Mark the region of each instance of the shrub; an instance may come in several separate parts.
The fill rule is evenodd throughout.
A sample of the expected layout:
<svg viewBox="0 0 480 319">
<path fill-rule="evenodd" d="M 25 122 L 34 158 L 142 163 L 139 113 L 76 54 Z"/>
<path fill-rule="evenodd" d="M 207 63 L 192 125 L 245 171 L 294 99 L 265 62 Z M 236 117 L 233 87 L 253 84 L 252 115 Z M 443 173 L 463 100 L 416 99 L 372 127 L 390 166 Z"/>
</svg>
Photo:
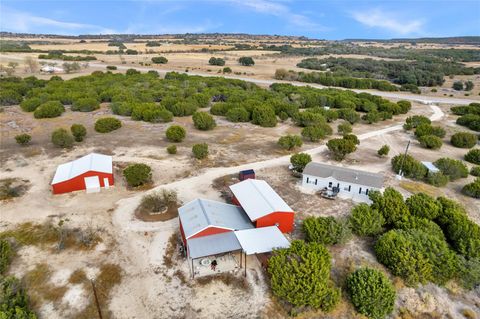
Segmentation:
<svg viewBox="0 0 480 319">
<path fill-rule="evenodd" d="M 350 140 L 347 140 L 342 138 L 340 139 L 332 139 L 327 142 L 327 146 L 329 150 L 332 154 L 335 160 L 339 161 L 343 160 L 346 156 L 347 155 L 355 151 L 356 147 L 355 143 Z"/>
<path fill-rule="evenodd" d="M 210 57 L 209 62 L 208 62 L 210 65 L 223 66 L 225 65 L 225 60 L 221 58 Z"/>
<path fill-rule="evenodd" d="M 382 214 L 376 209 L 372 209 L 367 203 L 362 203 L 353 207 L 349 221 L 352 228 L 353 232 L 361 236 L 373 236 L 381 233 L 385 224 L 385 220 Z"/>
<path fill-rule="evenodd" d="M 463 82 L 459 81 L 455 81 L 452 86 L 453 89 L 457 91 L 462 91 L 464 87 L 464 86 Z"/>
<path fill-rule="evenodd" d="M 24 145 L 28 145 L 31 140 L 31 135 L 24 133 L 15 136 L 15 139 L 18 144 L 23 146 Z"/>
<path fill-rule="evenodd" d="M 443 143 L 441 139 L 438 137 L 434 135 L 424 135 L 418 138 L 419 141 L 421 146 L 425 148 L 437 150 L 438 149 L 440 149 Z"/>
<path fill-rule="evenodd" d="M 163 190 L 152 193 L 146 195 L 142 197 L 139 207 L 140 210 L 145 211 L 149 213 L 159 213 L 172 206 L 177 204 L 178 202 L 177 192 L 172 190 L 161 189 Z"/>
<path fill-rule="evenodd" d="M 390 151 L 390 147 L 387 145 L 383 145 L 377 152 L 378 155 L 382 157 L 388 155 L 389 151 Z"/>
<path fill-rule="evenodd" d="M 251 66 L 255 64 L 255 63 L 252 57 L 240 57 L 238 61 L 241 65 L 246 66 Z"/>
<path fill-rule="evenodd" d="M 462 188 L 462 193 L 467 196 L 475 198 L 480 198 L 480 178 L 476 178 L 475 181 L 466 185 Z"/>
<path fill-rule="evenodd" d="M 1 91 L 0 89 L 0 106 L 16 105 L 20 103 L 22 100 L 22 95 L 17 92 L 13 90 L 7 89 L 3 89 L 3 87 Z"/>
<path fill-rule="evenodd" d="M 73 136 L 76 142 L 82 142 L 87 133 L 86 127 L 80 124 L 73 124 L 70 129 Z"/>
<path fill-rule="evenodd" d="M 49 101 L 42 104 L 35 109 L 34 113 L 34 117 L 37 118 L 52 118 L 60 116 L 65 110 L 65 109 L 61 102 L 59 101 Z"/>
<path fill-rule="evenodd" d="M 129 68 L 131 69 L 127 69 L 126 71 L 126 75 L 128 76 L 137 75 L 141 74 L 141 72 L 135 69 Z"/>
<path fill-rule="evenodd" d="M 169 154 L 173 154 L 172 155 L 177 153 L 177 149 L 176 145 L 170 145 L 167 147 L 167 151 Z"/>
<path fill-rule="evenodd" d="M 339 133 L 343 135 L 350 134 L 352 131 L 352 125 L 348 122 L 344 122 L 340 124 L 339 124 L 337 128 L 338 132 Z"/>
<path fill-rule="evenodd" d="M 412 106 L 410 101 L 405 100 L 401 100 L 397 102 L 397 104 L 400 108 L 400 114 L 405 114 L 409 112 Z"/>
<path fill-rule="evenodd" d="M 409 216 L 395 223 L 395 228 L 398 229 L 409 230 L 416 229 L 421 231 L 425 233 L 428 233 L 437 237 L 445 241 L 445 236 L 440 226 L 431 220 L 415 216 Z"/>
<path fill-rule="evenodd" d="M 405 202 L 408 207 L 411 214 L 418 217 L 426 218 L 432 220 L 438 217 L 442 208 L 440 203 L 434 198 L 426 194 L 422 193 L 418 193 L 409 197 Z"/>
<path fill-rule="evenodd" d="M 404 129 L 409 130 L 413 128 L 417 128 L 419 126 L 423 124 L 431 124 L 431 120 L 428 117 L 420 115 L 413 115 L 415 116 L 408 117 L 403 127 Z"/>
<path fill-rule="evenodd" d="M 372 319 L 383 319 L 393 311 L 396 295 L 394 287 L 385 274 L 378 270 L 367 268 L 361 268 L 350 274 L 346 281 L 347 290 L 349 294 L 353 304 L 358 312 Z"/>
<path fill-rule="evenodd" d="M 99 103 L 96 99 L 92 98 L 80 98 L 82 99 L 75 100 L 71 108 L 72 111 L 89 112 L 100 108 L 100 104 Z"/>
<path fill-rule="evenodd" d="M 418 283 L 425 283 L 429 281 L 439 284 L 444 284 L 455 275 L 457 264 L 457 260 L 456 256 L 449 248 L 447 243 L 442 239 L 429 233 L 416 229 L 410 230 L 391 230 L 380 237 L 375 246 L 375 252 L 378 260 L 383 264 L 389 268 L 394 275 L 402 277 L 408 285 L 414 285 Z"/>
<path fill-rule="evenodd" d="M 16 278 L 12 276 L 2 276 L 0 279 L 0 296 L 2 296 L 2 308 L 1 312 L 2 318 L 15 318 L 36 319 L 37 317 L 34 312 L 30 310 L 28 297 L 26 292 L 21 281 Z"/>
<path fill-rule="evenodd" d="M 112 65 L 109 65 L 105 67 L 107 68 L 105 69 L 110 70 L 117 70 L 117 67 Z"/>
<path fill-rule="evenodd" d="M 257 106 L 253 108 L 252 115 L 252 123 L 264 127 L 275 127 L 277 123 L 277 118 L 275 112 L 275 110 L 270 106 L 265 105 L 261 106 Z"/>
<path fill-rule="evenodd" d="M 444 129 L 438 126 L 433 126 L 429 124 L 423 123 L 425 124 L 421 124 L 416 128 L 415 132 L 415 136 L 418 138 L 422 136 L 429 135 L 434 135 L 440 138 L 444 138 L 446 133 Z"/>
<path fill-rule="evenodd" d="M 391 162 L 394 172 L 398 174 L 400 173 L 400 170 L 402 170 L 402 174 L 406 177 L 417 179 L 422 179 L 426 176 L 427 172 L 426 167 L 422 163 L 411 156 L 407 155 L 400 154 L 392 158 Z"/>
<path fill-rule="evenodd" d="M 306 165 L 312 161 L 312 159 L 310 155 L 306 153 L 299 153 L 292 155 L 290 158 L 290 163 L 292 164 L 293 168 L 296 172 L 303 172 L 304 169 Z"/>
<path fill-rule="evenodd" d="M 339 119 L 340 118 L 346 121 L 347 121 L 351 124 L 355 124 L 356 123 L 360 120 L 360 116 L 355 110 L 348 108 L 342 108 L 338 110 Z"/>
<path fill-rule="evenodd" d="M 465 126 L 471 129 L 471 130 L 480 131 L 480 115 L 478 114 L 467 114 L 460 117 L 456 120 L 456 123 L 460 125 Z"/>
<path fill-rule="evenodd" d="M 321 114 L 308 111 L 303 111 L 305 112 L 299 112 L 294 114 L 293 117 L 295 124 L 302 127 L 315 126 L 326 124 L 326 120 L 324 116 Z"/>
<path fill-rule="evenodd" d="M 470 171 L 470 174 L 474 176 L 480 177 L 480 166 L 474 166 L 476 167 L 472 167 Z"/>
<path fill-rule="evenodd" d="M 32 112 L 36 110 L 42 103 L 42 101 L 41 99 L 36 97 L 31 97 L 33 98 L 26 99 L 21 102 L 20 105 L 23 111 L 28 112 Z"/>
<path fill-rule="evenodd" d="M 303 221 L 302 229 L 305 234 L 306 241 L 311 242 L 316 242 L 327 245 L 339 244 L 343 244 L 349 240 L 351 236 L 351 232 L 349 226 L 347 222 L 343 220 L 337 220 L 332 217 L 308 217 Z"/>
<path fill-rule="evenodd" d="M 74 138 L 69 134 L 67 130 L 61 128 L 54 131 L 53 132 L 51 138 L 52 143 L 56 146 L 62 148 L 70 148 L 72 147 L 74 142 Z"/>
<path fill-rule="evenodd" d="M 343 136 L 343 139 L 346 140 L 353 142 L 355 145 L 359 145 L 360 143 L 360 141 L 356 135 L 352 134 L 347 134 Z"/>
<path fill-rule="evenodd" d="M 151 60 L 153 63 L 158 64 L 164 64 L 168 63 L 168 59 L 162 56 L 158 57 L 152 57 Z"/>
<path fill-rule="evenodd" d="M 475 164 L 480 165 L 480 149 L 471 149 L 464 157 L 464 159 L 468 162 Z"/>
<path fill-rule="evenodd" d="M 438 187 L 442 187 L 446 185 L 449 181 L 449 177 L 444 175 L 440 170 L 439 172 L 431 173 L 433 172 L 428 173 L 425 181 L 429 184 Z"/>
<path fill-rule="evenodd" d="M 325 311 L 333 310 L 340 299 L 341 292 L 333 283 L 330 278 L 331 262 L 331 257 L 327 249 L 322 245 L 318 243 L 304 243 L 303 241 L 293 240 L 289 249 L 284 249 L 274 250 L 272 257 L 269 260 L 269 266 L 267 269 L 271 278 L 271 287 L 274 294 L 289 303 L 295 307 L 305 307 L 319 308 Z"/>
<path fill-rule="evenodd" d="M 102 133 L 106 133 L 111 132 L 120 128 L 122 125 L 121 121 L 115 118 L 111 117 L 106 117 L 97 120 L 94 127 L 96 132 Z"/>
<path fill-rule="evenodd" d="M 289 135 L 291 134 L 284 136 L 280 137 L 277 143 L 281 148 L 288 150 L 293 150 L 294 148 L 301 147 L 303 143 L 300 136 L 296 135 Z"/>
<path fill-rule="evenodd" d="M 462 161 L 448 158 L 441 158 L 434 162 L 434 165 L 446 176 L 448 176 L 450 181 L 456 180 L 460 178 L 464 178 L 468 176 L 468 169 Z"/>
<path fill-rule="evenodd" d="M 151 182 L 152 177 L 152 173 L 151 169 L 148 165 L 144 164 L 131 164 L 123 170 L 123 174 L 127 182 L 130 187 L 136 187 L 147 184 L 147 183 Z"/>
<path fill-rule="evenodd" d="M 166 136 L 169 141 L 176 142 L 182 142 L 186 136 L 186 130 L 182 126 L 176 125 L 171 125 L 166 131 Z"/>
<path fill-rule="evenodd" d="M 1 239 L 0 240 L 0 275 L 3 275 L 7 269 L 10 263 L 11 259 L 13 255 L 13 251 L 10 244 L 7 240 Z"/>
<path fill-rule="evenodd" d="M 480 286 L 480 258 L 477 258 L 468 260 L 462 257 L 459 260 L 459 275 L 460 283 L 465 289 L 470 290 Z"/>
<path fill-rule="evenodd" d="M 226 114 L 226 117 L 229 121 L 234 122 L 249 122 L 250 120 L 250 114 L 245 108 L 241 107 L 236 107 L 228 110 Z"/>
<path fill-rule="evenodd" d="M 207 157 L 209 153 L 208 146 L 208 144 L 204 143 L 199 143 L 201 144 L 197 144 L 193 145 L 192 150 L 193 154 L 196 159 L 203 159 Z"/>
<path fill-rule="evenodd" d="M 322 124 L 311 126 L 304 127 L 301 132 L 302 137 L 312 142 L 316 142 L 324 138 L 328 135 L 332 135 L 332 130 L 330 126 L 326 123 L 322 123 Z"/>
<path fill-rule="evenodd" d="M 115 114 L 117 112 L 122 115 L 127 115 L 130 111 L 132 120 L 142 120 L 148 122 L 154 123 L 161 122 L 170 122 L 173 118 L 173 114 L 164 107 L 156 104 L 152 102 L 142 103 L 131 103 L 127 102 L 121 103 L 117 103 L 115 102 L 112 106 L 112 110 Z"/>
<path fill-rule="evenodd" d="M 171 104 L 165 105 L 165 108 L 169 111 L 175 116 L 189 116 L 195 113 L 198 107 L 195 103 L 185 101 L 181 101 L 173 104 Z"/>
<path fill-rule="evenodd" d="M 192 117 L 194 124 L 195 127 L 200 130 L 210 130 L 216 127 L 216 123 L 213 117 L 209 114 L 205 112 L 195 112 Z"/>
<path fill-rule="evenodd" d="M 410 213 L 408 208 L 404 201 L 402 194 L 395 189 L 391 187 L 387 187 L 382 195 L 379 191 L 373 191 L 369 192 L 369 197 L 372 202 L 371 208 L 379 211 L 383 216 L 387 224 L 392 225 L 406 217 L 408 217 Z"/>
<path fill-rule="evenodd" d="M 222 71 L 224 73 L 232 73 L 232 69 L 229 67 L 224 67 Z"/>
<path fill-rule="evenodd" d="M 452 145 L 456 147 L 463 148 L 471 148 L 476 145 L 478 140 L 477 136 L 471 133 L 465 132 L 459 132 L 452 135 L 451 140 Z"/>
</svg>

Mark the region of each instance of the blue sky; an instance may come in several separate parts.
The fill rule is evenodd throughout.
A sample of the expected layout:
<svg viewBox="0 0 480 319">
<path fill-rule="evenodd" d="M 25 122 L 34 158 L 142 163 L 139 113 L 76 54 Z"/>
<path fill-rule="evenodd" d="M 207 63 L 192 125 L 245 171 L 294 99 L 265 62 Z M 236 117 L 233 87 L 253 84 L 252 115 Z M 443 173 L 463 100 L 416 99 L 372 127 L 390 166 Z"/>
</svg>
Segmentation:
<svg viewBox="0 0 480 319">
<path fill-rule="evenodd" d="M 170 1 L 166 0 L 122 1 L 65 0 L 61 1 L 48 1 L 2 0 L 0 4 L 0 31 L 65 34 L 70 35 L 108 33 L 135 33 L 148 34 L 171 33 L 209 33 L 214 32 L 295 35 L 303 35 L 314 38 L 327 39 L 366 38 L 429 37 L 469 35 L 480 35 L 480 0 L 438 0 L 434 1 L 412 0 L 395 1 L 321 0 L 300 1 L 250 0 Z"/>
</svg>

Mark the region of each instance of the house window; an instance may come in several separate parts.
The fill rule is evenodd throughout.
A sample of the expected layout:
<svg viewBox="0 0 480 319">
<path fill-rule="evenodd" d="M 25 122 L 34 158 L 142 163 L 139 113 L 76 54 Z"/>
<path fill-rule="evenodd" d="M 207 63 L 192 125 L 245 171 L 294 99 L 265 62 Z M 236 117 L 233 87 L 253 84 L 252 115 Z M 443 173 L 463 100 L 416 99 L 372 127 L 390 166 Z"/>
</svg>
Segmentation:
<svg viewBox="0 0 480 319">
<path fill-rule="evenodd" d="M 366 189 L 366 190 L 365 194 L 368 195 L 369 191 L 369 189 Z"/>
<path fill-rule="evenodd" d="M 315 185 L 317 185 L 318 180 L 316 178 L 315 181 Z"/>
<path fill-rule="evenodd" d="M 350 192 L 351 190 L 351 185 L 347 186 L 349 187 L 346 186 L 345 185 L 344 190 Z"/>
<path fill-rule="evenodd" d="M 359 194 L 363 193 L 362 192 L 362 188 L 360 186 L 359 190 Z"/>
<path fill-rule="evenodd" d="M 332 187 L 332 182 L 329 182 L 328 187 Z"/>
<path fill-rule="evenodd" d="M 309 177 L 306 178 L 306 182 L 308 185 L 309 181 Z"/>
</svg>

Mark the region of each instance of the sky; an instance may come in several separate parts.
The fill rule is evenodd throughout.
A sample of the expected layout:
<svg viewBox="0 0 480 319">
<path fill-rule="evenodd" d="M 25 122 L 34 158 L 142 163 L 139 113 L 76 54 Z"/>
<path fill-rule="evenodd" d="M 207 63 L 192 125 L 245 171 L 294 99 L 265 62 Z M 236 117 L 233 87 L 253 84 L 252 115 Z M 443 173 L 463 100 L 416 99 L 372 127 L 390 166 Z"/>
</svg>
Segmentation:
<svg viewBox="0 0 480 319">
<path fill-rule="evenodd" d="M 101 1 L 85 0 L 81 1 L 69 0 L 0 0 L 0 31 L 70 35 L 89 34 L 120 34 L 131 33 L 138 34 L 193 33 L 236 33 L 290 35 L 299 35 L 317 39 L 326 39 L 337 40 L 351 38 L 383 39 L 409 37 L 431 37 L 480 35 L 480 0 L 385 0 L 381 1 L 339 0 L 312 0 L 306 1 L 284 0 L 199 0 L 195 1 L 179 0 L 119 0 Z"/>
</svg>

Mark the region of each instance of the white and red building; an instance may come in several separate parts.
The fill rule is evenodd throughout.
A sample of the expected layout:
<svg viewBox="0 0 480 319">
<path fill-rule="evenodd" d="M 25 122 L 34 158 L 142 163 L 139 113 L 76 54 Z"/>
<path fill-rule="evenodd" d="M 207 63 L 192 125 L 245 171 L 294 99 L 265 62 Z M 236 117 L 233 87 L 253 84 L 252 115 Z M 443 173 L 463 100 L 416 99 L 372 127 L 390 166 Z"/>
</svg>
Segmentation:
<svg viewBox="0 0 480 319">
<path fill-rule="evenodd" d="M 91 153 L 78 159 L 58 166 L 51 184 L 53 194 L 59 194 L 82 190 L 86 190 L 88 193 L 93 192 L 98 192 L 102 188 L 108 188 L 114 185 L 114 177 L 113 172 L 112 157 L 105 155 L 95 153 Z"/>
</svg>

